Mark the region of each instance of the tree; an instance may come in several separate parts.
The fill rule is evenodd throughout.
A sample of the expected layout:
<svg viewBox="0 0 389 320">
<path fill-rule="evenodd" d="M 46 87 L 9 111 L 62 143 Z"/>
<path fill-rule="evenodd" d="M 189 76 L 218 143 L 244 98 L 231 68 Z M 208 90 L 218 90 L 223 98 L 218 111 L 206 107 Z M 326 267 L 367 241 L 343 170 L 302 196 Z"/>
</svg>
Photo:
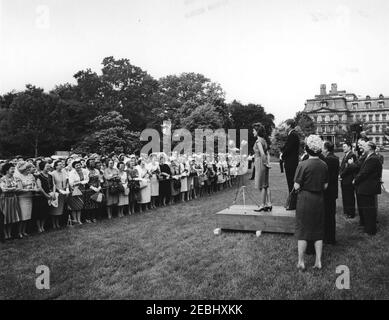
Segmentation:
<svg viewBox="0 0 389 320">
<path fill-rule="evenodd" d="M 55 96 L 44 93 L 43 89 L 37 88 L 31 85 L 27 85 L 25 91 L 17 95 L 13 100 L 9 108 L 6 118 L 6 123 L 2 123 L 2 131 L 4 130 L 9 133 L 2 142 L 8 145 L 12 151 L 25 155 L 33 155 L 37 156 L 41 153 L 48 153 L 61 143 L 61 139 L 59 122 L 61 118 L 61 108 L 58 100 Z"/>
<path fill-rule="evenodd" d="M 243 129 L 248 129 L 249 133 L 249 149 L 254 145 L 255 139 L 252 132 L 252 126 L 256 123 L 260 123 L 264 125 L 266 131 L 266 135 L 270 137 L 275 126 L 274 123 L 274 116 L 265 112 L 264 108 L 260 105 L 252 104 L 244 105 L 239 102 L 234 100 L 228 107 L 232 123 L 232 127 L 238 130 Z"/>
<path fill-rule="evenodd" d="M 101 115 L 92 120 L 91 125 L 96 129 L 90 135 L 86 136 L 82 142 L 76 147 L 76 151 L 89 152 L 96 152 L 101 154 L 105 154 L 113 152 L 122 153 L 130 153 L 139 152 L 141 148 L 140 138 L 140 132 L 135 132 L 130 130 L 130 122 L 126 119 L 118 111 L 111 111 L 105 115 Z"/>
<path fill-rule="evenodd" d="M 155 123 L 162 123 L 163 120 L 171 120 L 173 128 L 181 128 L 183 125 L 181 120 L 186 118 L 197 108 L 204 105 L 211 105 L 217 107 L 225 107 L 225 111 L 228 111 L 224 104 L 225 94 L 220 85 L 211 81 L 202 74 L 190 73 L 183 73 L 179 75 L 170 75 L 159 80 L 159 102 L 158 106 L 153 113 L 155 117 Z M 224 118 L 222 113 L 220 117 Z"/>
<path fill-rule="evenodd" d="M 306 112 L 297 112 L 294 119 L 295 121 L 297 126 L 299 126 L 304 136 L 306 137 L 310 135 L 315 133 L 315 124 L 314 122 L 309 116 Z"/>
</svg>

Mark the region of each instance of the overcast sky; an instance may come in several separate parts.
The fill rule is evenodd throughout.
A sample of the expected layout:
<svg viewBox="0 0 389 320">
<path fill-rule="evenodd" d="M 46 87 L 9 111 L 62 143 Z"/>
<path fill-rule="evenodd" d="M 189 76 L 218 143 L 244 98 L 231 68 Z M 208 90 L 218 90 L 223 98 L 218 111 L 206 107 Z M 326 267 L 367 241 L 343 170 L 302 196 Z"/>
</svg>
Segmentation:
<svg viewBox="0 0 389 320">
<path fill-rule="evenodd" d="M 0 95 L 13 89 L 22 90 L 27 82 L 51 90 L 55 84 L 74 81 L 73 74 L 88 67 L 99 72 L 104 57 L 129 58 L 132 63 L 147 71 L 156 78 L 183 72 L 199 72 L 221 84 L 227 95 L 227 100 L 237 99 L 245 103 L 249 102 L 262 104 L 268 112 L 273 112 L 278 122 L 294 115 L 296 111 L 303 109 L 305 100 L 319 93 L 320 83 L 326 83 L 328 88 L 334 82 L 338 83 L 338 88 L 364 95 L 377 96 L 381 93 L 389 96 L 389 34 L 389 1 L 385 0 L 271 0 L 112 0 L 108 1 L 76 0 L 0 0 Z"/>
</svg>

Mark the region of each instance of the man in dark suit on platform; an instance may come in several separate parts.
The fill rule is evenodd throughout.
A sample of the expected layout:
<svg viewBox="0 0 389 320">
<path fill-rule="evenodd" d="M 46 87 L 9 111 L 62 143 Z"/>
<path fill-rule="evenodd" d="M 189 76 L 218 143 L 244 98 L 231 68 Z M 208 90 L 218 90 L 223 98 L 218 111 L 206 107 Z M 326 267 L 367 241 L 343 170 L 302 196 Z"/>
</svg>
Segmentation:
<svg viewBox="0 0 389 320">
<path fill-rule="evenodd" d="M 286 120 L 286 129 L 288 133 L 287 140 L 285 146 L 281 149 L 282 153 L 280 155 L 280 160 L 282 160 L 284 165 L 289 192 L 291 192 L 293 188 L 295 172 L 297 168 L 299 161 L 299 156 L 300 140 L 298 134 L 295 130 L 296 124 L 293 119 Z"/>
<path fill-rule="evenodd" d="M 336 232 L 336 201 L 338 197 L 339 171 L 339 159 L 334 153 L 334 146 L 330 141 L 326 141 L 323 146 L 324 161 L 327 165 L 328 169 L 328 187 L 324 193 L 325 215 L 324 226 L 325 230 L 324 237 L 324 243 L 334 245 L 336 242 L 335 236 Z"/>
<path fill-rule="evenodd" d="M 354 184 L 356 189 L 356 192 L 359 198 L 359 203 L 361 218 L 363 218 L 364 232 L 370 235 L 375 235 L 377 231 L 377 205 L 376 196 L 381 193 L 382 164 L 375 152 L 376 148 L 376 144 L 370 141 L 365 143 L 363 147 L 365 151 L 366 156 L 354 180 Z"/>
<path fill-rule="evenodd" d="M 345 155 L 341 163 L 340 170 L 340 174 L 342 195 L 344 215 L 349 219 L 355 218 L 355 192 L 354 185 L 351 183 L 354 179 L 354 173 L 348 162 L 351 158 L 356 163 L 357 157 L 352 151 L 352 146 L 351 142 L 347 141 L 343 145 L 343 150 Z"/>
</svg>

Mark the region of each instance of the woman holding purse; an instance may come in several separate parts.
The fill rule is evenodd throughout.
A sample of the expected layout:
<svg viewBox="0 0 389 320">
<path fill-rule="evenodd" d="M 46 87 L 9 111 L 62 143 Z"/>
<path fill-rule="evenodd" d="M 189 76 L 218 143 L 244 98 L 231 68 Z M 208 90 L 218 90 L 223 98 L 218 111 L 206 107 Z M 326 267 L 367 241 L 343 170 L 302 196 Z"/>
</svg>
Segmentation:
<svg viewBox="0 0 389 320">
<path fill-rule="evenodd" d="M 68 176 L 67 172 L 64 169 L 63 164 L 61 160 L 54 161 L 54 170 L 51 174 L 53 178 L 55 188 L 55 192 L 58 193 L 58 205 L 54 207 L 54 206 L 51 207 L 49 212 L 52 218 L 53 229 L 60 229 L 60 217 L 63 214 L 65 201 L 69 193 Z"/>
<path fill-rule="evenodd" d="M 108 159 L 107 162 L 107 167 L 104 171 L 104 176 L 106 183 L 107 188 L 106 195 L 106 202 L 108 217 L 108 219 L 112 219 L 112 207 L 118 204 L 119 200 L 119 195 L 120 191 L 118 187 L 120 183 L 119 172 L 114 166 L 114 162 L 112 159 Z"/>
<path fill-rule="evenodd" d="M 135 167 L 136 163 L 136 157 L 134 156 L 133 155 L 127 163 L 127 174 L 128 180 L 129 194 L 128 199 L 129 197 L 129 214 L 134 214 L 135 212 L 135 207 L 140 190 L 139 181 L 137 180 L 138 178 L 138 172 Z"/>
<path fill-rule="evenodd" d="M 73 170 L 69 174 L 69 184 L 71 192 L 68 198 L 68 208 L 71 212 L 72 219 L 75 224 L 82 225 L 81 218 L 81 212 L 84 207 L 84 194 L 86 185 L 89 181 L 89 172 L 85 169 L 82 168 L 80 161 L 74 161 L 72 164 Z"/>
<path fill-rule="evenodd" d="M 159 197 L 159 182 L 158 178 L 160 174 L 160 167 L 157 161 L 156 160 L 156 155 L 152 155 L 151 157 L 151 161 L 148 166 L 151 175 L 150 179 L 151 187 L 151 208 L 154 209 L 156 208 L 156 201 Z"/>
<path fill-rule="evenodd" d="M 146 210 L 147 210 L 147 206 L 151 201 L 151 191 L 150 178 L 150 174 L 146 167 L 145 161 L 141 158 L 138 162 L 139 164 L 137 167 L 140 184 L 140 190 L 138 204 L 139 204 L 140 212 L 141 213 Z"/>
<path fill-rule="evenodd" d="M 103 195 L 101 189 L 100 173 L 98 169 L 96 169 L 95 163 L 95 159 L 88 159 L 86 163 L 87 168 L 88 172 L 88 176 L 89 180 L 84 193 L 84 208 L 86 215 L 86 223 L 97 223 L 96 217 L 100 206 L 103 200 Z"/>
<path fill-rule="evenodd" d="M 123 191 L 119 193 L 118 206 L 118 216 L 119 218 L 124 217 L 124 207 L 129 205 L 129 194 L 128 179 L 128 175 L 125 169 L 125 165 L 123 162 L 119 162 L 117 166 L 117 167 L 119 171 L 119 177 L 121 181 L 121 183 L 123 187 Z"/>
</svg>

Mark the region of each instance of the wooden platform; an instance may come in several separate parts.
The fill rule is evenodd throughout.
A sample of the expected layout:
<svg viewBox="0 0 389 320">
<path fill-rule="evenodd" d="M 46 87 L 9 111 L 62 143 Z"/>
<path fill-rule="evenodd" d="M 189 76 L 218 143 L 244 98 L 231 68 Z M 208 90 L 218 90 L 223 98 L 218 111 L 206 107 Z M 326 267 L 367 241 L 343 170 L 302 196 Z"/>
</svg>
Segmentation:
<svg viewBox="0 0 389 320">
<path fill-rule="evenodd" d="M 244 205 L 234 205 L 216 214 L 217 223 L 217 227 L 223 230 L 252 231 L 258 231 L 276 233 L 281 233 L 294 234 L 295 230 L 295 211 L 288 211 L 283 207 L 273 207 L 272 212 L 262 212 L 258 213 L 253 211 L 259 207 L 250 205 L 242 206 Z"/>
</svg>

